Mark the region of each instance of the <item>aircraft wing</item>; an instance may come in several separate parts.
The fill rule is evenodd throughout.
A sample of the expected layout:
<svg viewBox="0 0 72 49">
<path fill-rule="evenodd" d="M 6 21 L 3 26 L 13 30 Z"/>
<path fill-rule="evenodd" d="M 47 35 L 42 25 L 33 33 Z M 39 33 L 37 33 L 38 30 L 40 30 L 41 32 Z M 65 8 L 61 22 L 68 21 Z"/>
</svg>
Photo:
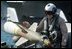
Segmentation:
<svg viewBox="0 0 72 49">
<path fill-rule="evenodd" d="M 10 20 L 14 22 L 19 22 L 18 17 L 16 11 L 16 9 L 11 7 L 8 7 L 7 10 L 7 20 Z"/>
<path fill-rule="evenodd" d="M 23 37 L 22 37 L 14 44 L 17 46 L 18 46 L 28 41 L 29 40 Z M 35 32 L 37 27 L 37 23 L 35 21 L 30 27 L 29 29 Z"/>
</svg>

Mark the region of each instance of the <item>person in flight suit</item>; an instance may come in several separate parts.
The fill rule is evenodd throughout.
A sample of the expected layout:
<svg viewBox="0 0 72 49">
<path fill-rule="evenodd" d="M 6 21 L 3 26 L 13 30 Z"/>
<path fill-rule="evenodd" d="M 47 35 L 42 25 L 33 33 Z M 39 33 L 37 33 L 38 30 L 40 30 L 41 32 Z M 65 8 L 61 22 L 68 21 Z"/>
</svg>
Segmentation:
<svg viewBox="0 0 72 49">
<path fill-rule="evenodd" d="M 54 23 L 54 28 L 52 29 L 56 29 L 57 33 L 57 37 L 52 45 L 53 45 L 54 48 L 65 48 L 66 47 L 67 37 L 68 36 L 67 33 L 67 27 L 66 27 L 64 19 L 63 19 L 57 14 L 56 14 L 58 9 L 56 7 L 53 3 L 48 3 L 45 7 L 45 13 L 46 15 L 42 20 L 38 26 L 36 31 L 39 32 L 43 32 L 41 31 L 46 30 L 48 33 L 49 29 L 48 31 L 50 25 L 51 25 L 53 21 Z M 44 24 L 45 26 L 44 22 L 46 19 L 47 24 L 46 22 L 47 25 L 46 26 L 47 29 L 43 29 L 45 28 Z"/>
</svg>

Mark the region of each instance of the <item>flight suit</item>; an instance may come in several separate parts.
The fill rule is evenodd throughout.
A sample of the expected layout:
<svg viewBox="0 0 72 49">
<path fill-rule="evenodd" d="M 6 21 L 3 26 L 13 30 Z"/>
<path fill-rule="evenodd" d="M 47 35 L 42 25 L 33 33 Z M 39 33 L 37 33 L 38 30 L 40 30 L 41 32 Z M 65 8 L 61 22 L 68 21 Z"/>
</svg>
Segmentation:
<svg viewBox="0 0 72 49">
<path fill-rule="evenodd" d="M 64 19 L 62 19 L 59 15 L 58 18 L 57 23 L 55 23 L 58 28 L 59 28 L 58 33 L 57 35 L 62 37 L 60 38 L 62 39 L 58 39 L 56 40 L 60 42 L 56 42 L 53 44 L 55 48 L 65 47 L 66 45 L 68 35 L 67 34 L 67 27 L 66 27 Z M 44 21 L 45 21 L 47 17 L 44 17 L 40 23 L 37 28 L 37 32 L 42 32 L 44 29 Z M 56 16 L 58 15 L 53 15 Z M 49 21 L 49 20 L 48 19 L 48 21 Z M 62 35 L 59 35 L 60 34 Z M 59 38 L 59 37 L 58 36 L 58 38 Z M 60 44 L 59 45 L 59 43 L 60 43 Z"/>
</svg>

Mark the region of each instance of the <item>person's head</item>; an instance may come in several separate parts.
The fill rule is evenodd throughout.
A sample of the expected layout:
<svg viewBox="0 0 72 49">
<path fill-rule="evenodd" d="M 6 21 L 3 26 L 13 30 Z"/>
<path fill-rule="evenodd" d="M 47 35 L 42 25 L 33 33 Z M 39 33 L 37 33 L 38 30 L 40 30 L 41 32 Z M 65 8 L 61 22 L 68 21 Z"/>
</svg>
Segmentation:
<svg viewBox="0 0 72 49">
<path fill-rule="evenodd" d="M 44 8 L 45 12 L 45 13 L 47 16 L 51 16 L 56 13 L 57 8 L 56 7 L 53 3 L 49 3 L 45 6 L 45 10 Z"/>
<path fill-rule="evenodd" d="M 28 28 L 30 27 L 30 23 L 26 21 L 25 21 L 21 23 L 24 25 L 23 26 L 27 28 Z"/>
</svg>

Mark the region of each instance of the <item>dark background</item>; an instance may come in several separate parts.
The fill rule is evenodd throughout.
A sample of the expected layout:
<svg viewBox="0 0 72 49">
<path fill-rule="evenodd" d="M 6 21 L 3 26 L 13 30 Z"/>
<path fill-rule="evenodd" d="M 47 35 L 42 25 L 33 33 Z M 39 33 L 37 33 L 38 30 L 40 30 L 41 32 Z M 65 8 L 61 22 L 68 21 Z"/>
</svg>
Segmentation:
<svg viewBox="0 0 72 49">
<path fill-rule="evenodd" d="M 29 16 L 35 16 L 36 18 L 34 20 L 33 19 L 31 19 L 31 23 L 32 21 L 37 21 L 37 22 L 40 21 L 40 19 L 42 19 L 46 15 L 44 14 L 44 8 L 46 4 L 48 4 L 48 3 L 54 3 L 57 6 L 57 8 L 59 8 L 62 9 L 65 14 L 65 15 L 68 21 L 68 22 L 71 22 L 71 1 L 26 1 L 24 3 L 8 3 L 4 1 L 5 2 L 1 1 L 1 4 L 3 2 L 3 3 L 5 6 L 14 7 L 16 10 L 19 19 L 19 21 L 22 21 L 26 19 L 26 17 L 27 17 L 27 21 L 30 21 L 29 18 L 28 18 Z M 3 11 L 5 12 L 4 10 Z M 22 18 L 25 18 L 25 19 Z M 25 16 L 27 16 L 25 17 Z M 39 19 L 39 18 L 41 18 Z"/>
</svg>

